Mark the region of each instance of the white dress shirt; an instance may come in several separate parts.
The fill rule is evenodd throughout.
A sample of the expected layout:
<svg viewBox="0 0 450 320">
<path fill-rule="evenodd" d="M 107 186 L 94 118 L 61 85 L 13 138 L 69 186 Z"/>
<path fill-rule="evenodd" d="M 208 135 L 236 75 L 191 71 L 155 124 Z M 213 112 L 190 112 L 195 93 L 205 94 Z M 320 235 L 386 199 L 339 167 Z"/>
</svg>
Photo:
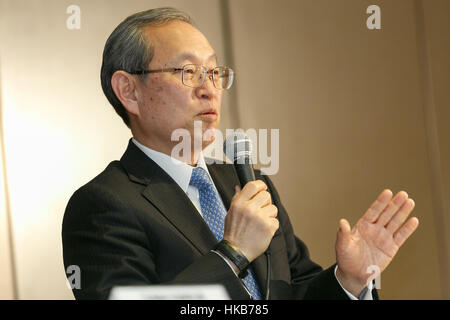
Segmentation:
<svg viewBox="0 0 450 320">
<path fill-rule="evenodd" d="M 203 216 L 201 210 L 199 195 L 198 189 L 190 185 L 190 181 L 192 173 L 193 167 L 168 155 L 151 149 L 143 145 L 133 138 L 132 139 L 133 143 L 168 174 L 179 186 L 187 195 L 196 208 L 199 214 Z M 213 180 L 210 175 L 204 159 L 203 153 L 201 153 L 197 162 L 197 166 L 202 167 L 208 174 L 214 186 Z M 370 283 L 369 288 L 363 297 L 359 297 L 363 300 L 373 300 L 371 291 L 372 287 Z M 359 300 L 356 297 L 342 287 L 338 279 L 338 282 L 351 300 Z M 231 266 L 226 259 L 224 259 L 233 271 L 236 274 Z M 336 276 L 337 265 L 334 271 Z"/>
<path fill-rule="evenodd" d="M 141 144 L 133 138 L 132 140 L 140 150 L 141 150 L 151 159 L 163 169 L 179 186 L 187 195 L 196 208 L 200 215 L 202 215 L 200 203 L 199 193 L 197 188 L 190 185 L 190 181 L 192 173 L 193 167 L 185 163 L 160 152 L 151 149 Z M 204 159 L 203 153 L 201 153 L 197 162 L 197 167 L 202 167 L 207 173 L 215 189 L 213 181 L 210 175 Z"/>
</svg>

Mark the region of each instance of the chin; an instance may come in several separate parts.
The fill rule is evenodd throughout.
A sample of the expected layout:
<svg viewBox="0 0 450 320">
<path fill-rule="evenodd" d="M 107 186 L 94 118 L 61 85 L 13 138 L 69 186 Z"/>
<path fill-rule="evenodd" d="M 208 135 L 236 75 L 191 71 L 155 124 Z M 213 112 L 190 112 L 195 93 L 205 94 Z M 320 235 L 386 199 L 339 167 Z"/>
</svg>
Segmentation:
<svg viewBox="0 0 450 320">
<path fill-rule="evenodd" d="M 217 127 L 216 126 L 212 127 L 209 127 L 204 129 L 202 138 L 203 142 L 203 145 L 207 144 L 208 145 L 214 141 L 216 137 L 216 131 Z"/>
<path fill-rule="evenodd" d="M 203 140 L 202 143 L 202 150 L 209 146 L 210 145 L 215 141 L 215 136 L 212 136 L 210 140 Z"/>
</svg>

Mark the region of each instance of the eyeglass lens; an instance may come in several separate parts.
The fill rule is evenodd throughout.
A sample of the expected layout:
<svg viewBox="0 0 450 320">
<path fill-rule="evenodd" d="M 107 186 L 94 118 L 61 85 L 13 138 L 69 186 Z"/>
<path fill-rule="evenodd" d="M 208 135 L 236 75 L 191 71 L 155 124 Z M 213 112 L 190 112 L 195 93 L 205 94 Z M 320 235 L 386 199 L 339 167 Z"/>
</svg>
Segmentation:
<svg viewBox="0 0 450 320">
<path fill-rule="evenodd" d="M 217 67 L 208 72 L 206 70 L 203 66 L 199 65 L 186 65 L 183 69 L 182 80 L 184 85 L 191 87 L 199 87 L 203 85 L 204 80 L 207 73 L 211 73 L 214 86 L 218 89 L 228 89 L 231 87 L 233 80 L 233 70 L 227 67 Z"/>
</svg>

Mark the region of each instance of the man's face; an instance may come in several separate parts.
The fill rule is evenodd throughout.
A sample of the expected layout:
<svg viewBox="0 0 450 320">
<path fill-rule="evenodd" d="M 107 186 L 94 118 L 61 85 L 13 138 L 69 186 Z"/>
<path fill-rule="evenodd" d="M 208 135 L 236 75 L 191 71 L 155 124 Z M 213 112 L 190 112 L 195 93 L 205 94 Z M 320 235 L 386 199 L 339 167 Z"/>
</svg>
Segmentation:
<svg viewBox="0 0 450 320">
<path fill-rule="evenodd" d="M 193 88 L 184 85 L 181 80 L 181 72 L 151 73 L 138 89 L 137 97 L 139 108 L 139 116 L 137 120 L 137 124 L 148 145 L 163 152 L 177 143 L 171 141 L 171 134 L 176 129 L 183 128 L 188 130 L 193 140 L 194 121 L 201 121 L 203 132 L 208 129 L 217 128 L 219 124 L 222 95 L 222 91 L 215 88 L 211 80 L 208 76 L 201 87 Z M 147 28 L 145 35 L 154 45 L 154 56 L 149 66 L 150 70 L 166 68 L 180 68 L 187 64 L 197 64 L 205 66 L 209 70 L 217 66 L 216 55 L 208 41 L 201 32 L 189 24 L 179 21 L 175 21 L 165 25 Z"/>
</svg>

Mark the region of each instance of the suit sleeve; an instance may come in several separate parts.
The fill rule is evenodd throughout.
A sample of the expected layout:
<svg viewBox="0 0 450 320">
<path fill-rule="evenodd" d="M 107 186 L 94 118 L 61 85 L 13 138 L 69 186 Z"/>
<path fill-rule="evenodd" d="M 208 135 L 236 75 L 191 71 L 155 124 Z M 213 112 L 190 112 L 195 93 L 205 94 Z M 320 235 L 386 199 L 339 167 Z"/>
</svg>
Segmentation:
<svg viewBox="0 0 450 320">
<path fill-rule="evenodd" d="M 144 285 L 161 284 L 156 268 L 154 252 L 149 242 L 147 235 L 132 211 L 123 204 L 117 197 L 100 185 L 89 184 L 76 191 L 69 202 L 64 215 L 62 230 L 63 252 L 64 263 L 66 270 L 71 264 L 79 267 L 81 271 L 81 289 L 73 288 L 73 292 L 76 299 L 107 299 L 110 291 L 114 286 Z M 211 252 L 196 260 L 167 284 L 210 283 L 222 283 L 230 294 L 244 299 L 248 297 L 239 281 L 222 258 Z"/>
<path fill-rule="evenodd" d="M 295 235 L 286 210 L 282 204 L 277 191 L 272 182 L 267 175 L 261 175 L 257 174 L 267 185 L 272 197 L 273 204 L 277 206 L 278 210 L 278 217 L 286 245 L 290 270 L 290 276 L 291 282 L 287 283 L 283 281 L 273 281 L 271 284 L 274 288 L 273 292 L 283 292 L 281 298 L 325 300 L 343 299 L 348 300 L 349 298 L 339 284 L 334 275 L 335 264 L 324 271 L 321 266 L 311 261 L 308 249 L 304 242 L 297 237 Z"/>
</svg>

